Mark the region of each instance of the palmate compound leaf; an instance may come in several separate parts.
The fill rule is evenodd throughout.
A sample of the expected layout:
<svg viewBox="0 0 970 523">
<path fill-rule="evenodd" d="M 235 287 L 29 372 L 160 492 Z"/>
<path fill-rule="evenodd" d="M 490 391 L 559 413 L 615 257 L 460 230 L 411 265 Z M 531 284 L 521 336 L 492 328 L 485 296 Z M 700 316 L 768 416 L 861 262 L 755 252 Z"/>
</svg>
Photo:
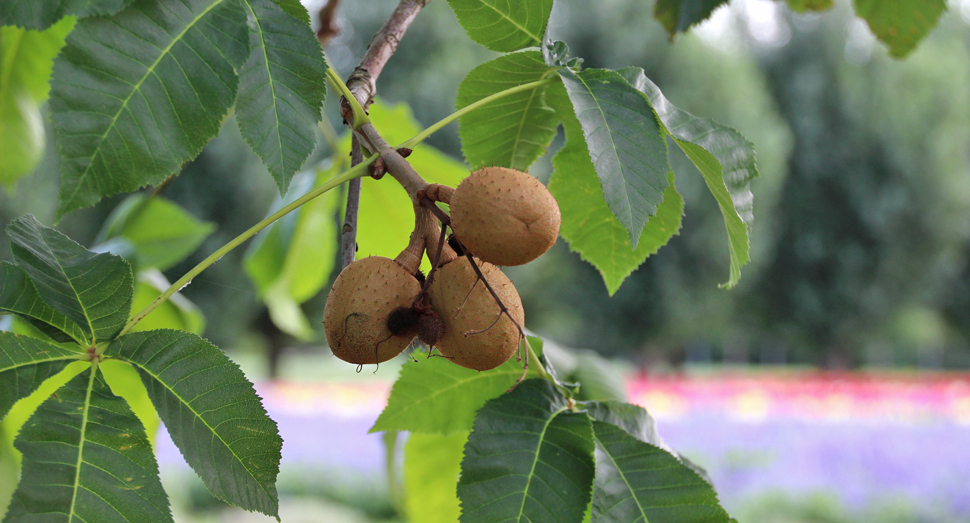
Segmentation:
<svg viewBox="0 0 970 523">
<path fill-rule="evenodd" d="M 610 70 L 588 69 L 578 73 L 564 67 L 559 72 L 575 114 L 579 121 L 594 168 L 601 184 L 604 198 L 610 209 L 627 231 L 633 248 L 637 247 L 640 235 L 649 218 L 654 215 L 663 199 L 670 171 L 663 134 L 649 101 L 629 85 L 619 73 Z"/>
<path fill-rule="evenodd" d="M 300 169 L 317 143 L 316 127 L 320 120 L 325 91 L 327 66 L 319 44 L 308 24 L 292 16 L 274 2 L 263 0 L 243 0 L 250 20 L 251 54 L 239 73 L 239 91 L 236 104 L 236 117 L 242 136 L 264 163 L 274 178 L 281 194 L 285 194 L 293 174 Z"/>
<path fill-rule="evenodd" d="M 48 83 L 51 75 L 52 61 L 64 44 L 64 38 L 74 26 L 74 19 L 66 19 L 43 31 L 27 30 L 9 26 L 0 27 L 0 185 L 12 187 L 18 179 L 34 170 L 42 156 L 45 140 L 40 104 L 46 100 L 49 89 Z"/>
<path fill-rule="evenodd" d="M 12 222 L 7 229 L 12 251 L 19 265 L 29 276 L 41 298 L 49 305 L 78 325 L 83 331 L 87 342 L 108 341 L 119 332 L 127 320 L 130 312 L 133 292 L 133 278 L 130 266 L 123 258 L 114 255 L 92 253 L 55 229 L 43 226 L 30 214 Z"/>
<path fill-rule="evenodd" d="M 508 52 L 540 45 L 552 10 L 553 0 L 447 0 L 460 24 L 472 40 L 493 51 Z"/>
<path fill-rule="evenodd" d="M 667 100 L 656 85 L 644 75 L 642 69 L 631 67 L 619 71 L 630 84 L 645 95 L 651 102 L 666 130 L 702 174 L 708 188 L 718 203 L 726 226 L 731 263 L 729 280 L 723 285 L 730 288 L 737 284 L 741 276 L 741 267 L 749 261 L 749 227 L 753 219 L 753 196 L 750 189 L 750 182 L 758 176 L 754 147 L 737 131 L 707 118 L 699 118 L 676 107 Z"/>
<path fill-rule="evenodd" d="M 23 319 L 55 341 L 61 343 L 74 342 L 80 344 L 84 344 L 88 337 L 77 324 L 42 300 L 35 287 L 25 271 L 21 267 L 5 262 L 0 262 L 0 312 L 12 313 Z"/>
<path fill-rule="evenodd" d="M 720 6 L 728 3 L 728 0 L 657 0 L 654 10 L 654 16 L 665 28 L 672 39 L 678 32 L 683 32 L 706 19 Z"/>
<path fill-rule="evenodd" d="M 471 430 L 477 412 L 487 401 L 500 395 L 511 387 L 523 374 L 523 363 L 513 358 L 494 369 L 482 372 L 458 366 L 442 357 L 431 357 L 417 356 L 418 362 L 409 361 L 402 366 L 399 377 L 394 384 L 386 406 L 369 432 L 397 430 L 415 433 L 447 435 Z M 539 339 L 530 337 L 530 343 L 541 343 Z M 531 368 L 528 376 L 535 376 L 537 371 Z"/>
<path fill-rule="evenodd" d="M 590 499 L 594 472 L 592 431 L 589 417 L 584 412 L 571 412 L 566 398 L 546 379 L 533 379 L 522 382 L 512 391 L 488 402 L 479 412 L 465 448 L 457 490 L 462 510 L 461 523 L 507 521 L 542 523 L 581 523 Z"/>
<path fill-rule="evenodd" d="M 134 0 L 3 0 L 0 4 L 0 25 L 10 25 L 35 30 L 44 30 L 67 16 L 85 17 L 90 16 L 112 14 L 122 9 Z"/>
<path fill-rule="evenodd" d="M 889 46 L 890 55 L 900 59 L 914 50 L 921 40 L 935 27 L 946 8 L 946 0 L 853 0 L 856 14 L 866 20 L 870 29 L 880 41 Z"/>
<path fill-rule="evenodd" d="M 23 466 L 20 484 L 11 501 L 4 523 L 16 523 L 32 521 L 159 521 L 172 521 L 167 496 L 158 477 L 158 468 L 149 440 L 141 423 L 124 400 L 112 394 L 97 367 L 93 366 L 72 379 L 42 404 L 21 430 L 15 442 L 15 447 L 23 453 Z"/>
<path fill-rule="evenodd" d="M 446 436 L 414 433 L 409 435 L 404 450 L 404 460 L 403 471 L 405 491 L 405 509 L 409 521 L 425 523 L 453 523 L 460 518 L 460 505 L 456 493 L 464 446 L 468 438 L 468 432 L 457 432 Z"/>
<path fill-rule="evenodd" d="M 252 385 L 237 366 L 219 349 L 204 339 L 186 332 L 170 330 L 130 333 L 113 341 L 104 354 L 130 362 L 138 372 L 159 415 L 184 457 L 215 496 L 239 507 L 277 517 L 278 499 L 275 483 L 279 468 L 282 443 L 276 424 L 267 414 Z"/>
<path fill-rule="evenodd" d="M 734 521 L 720 505 L 712 486 L 702 477 L 667 450 L 657 435 L 649 415 L 638 407 L 613 402 L 603 403 L 596 402 L 588 406 L 587 414 L 591 417 L 596 445 L 596 474 L 592 503 L 592 523 L 619 523 L 660 521 L 674 523 L 703 522 L 717 523 Z"/>
<path fill-rule="evenodd" d="M 94 204 L 104 196 L 129 191 L 161 181 L 198 153 L 218 131 L 235 98 L 238 79 L 235 71 L 249 57 L 249 34 L 245 12 L 239 0 L 143 0 L 111 17 L 92 17 L 79 21 L 53 67 L 50 100 L 55 137 L 60 155 L 62 179 L 57 212 L 58 219 L 70 211 Z"/>
<path fill-rule="evenodd" d="M 31 337 L 0 331 L 0 421 L 4 418 L 13 405 L 19 400 L 28 396 L 36 390 L 44 381 L 60 372 L 70 363 L 77 360 L 78 353 L 51 344 Z"/>
<path fill-rule="evenodd" d="M 544 103 L 545 86 L 514 94 L 464 115 L 459 120 L 462 149 L 467 163 L 475 169 L 485 166 L 502 166 L 526 171 L 538 157 L 545 153 L 545 149 L 555 136 L 558 120 L 554 110 Z M 503 90 L 543 79 L 555 70 L 547 65 L 538 51 L 523 51 L 502 56 L 478 66 L 468 73 L 459 86 L 456 103 L 458 109 Z"/>
<path fill-rule="evenodd" d="M 566 136 L 566 143 L 553 159 L 554 171 L 548 188 L 558 202 L 562 216 L 560 234 L 581 257 L 599 270 L 610 295 L 614 295 L 628 275 L 664 245 L 679 231 L 685 203 L 674 186 L 672 173 L 667 173 L 668 183 L 655 215 L 650 217 L 642 229 L 637 247 L 633 249 L 627 230 L 610 210 L 603 198 L 603 193 L 587 149 L 580 124 L 570 107 L 562 86 L 552 86 L 547 93 L 547 98 L 561 116 Z"/>
</svg>

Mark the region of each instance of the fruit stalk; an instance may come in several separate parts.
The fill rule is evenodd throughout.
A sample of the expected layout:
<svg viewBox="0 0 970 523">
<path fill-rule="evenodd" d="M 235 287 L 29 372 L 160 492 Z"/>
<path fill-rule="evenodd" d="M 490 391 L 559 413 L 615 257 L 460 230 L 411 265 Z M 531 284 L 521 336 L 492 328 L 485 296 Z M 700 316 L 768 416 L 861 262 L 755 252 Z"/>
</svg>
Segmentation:
<svg viewBox="0 0 970 523">
<path fill-rule="evenodd" d="M 370 149 L 378 153 L 384 162 L 388 173 L 404 188 L 411 200 L 415 216 L 415 226 L 407 248 L 401 254 L 412 261 L 415 257 L 419 263 L 425 249 L 430 259 L 439 259 L 441 263 L 447 263 L 457 258 L 457 254 L 448 246 L 444 245 L 439 256 L 436 249 L 438 241 L 438 223 L 431 211 L 421 205 L 421 196 L 429 185 L 414 169 L 400 153 L 383 139 L 372 125 L 365 125 L 360 127 L 360 132 L 369 145 Z M 410 270 L 410 266 L 404 267 Z"/>
<path fill-rule="evenodd" d="M 376 82 L 384 66 L 393 54 L 405 33 L 417 15 L 429 0 L 401 0 L 386 22 L 373 37 L 359 65 L 347 79 L 346 85 L 350 93 L 365 111 L 372 102 L 376 93 Z M 343 268 L 348 265 L 355 259 L 356 249 L 357 217 L 360 197 L 361 179 L 354 179 L 348 185 L 347 203 L 341 241 Z M 341 104 L 341 113 L 344 121 L 354 128 L 351 106 Z M 352 165 L 356 165 L 363 158 L 362 154 L 353 155 Z M 355 136 L 354 145 L 359 154 L 360 144 Z M 333 10 L 336 6 L 337 0 L 331 0 Z"/>
</svg>

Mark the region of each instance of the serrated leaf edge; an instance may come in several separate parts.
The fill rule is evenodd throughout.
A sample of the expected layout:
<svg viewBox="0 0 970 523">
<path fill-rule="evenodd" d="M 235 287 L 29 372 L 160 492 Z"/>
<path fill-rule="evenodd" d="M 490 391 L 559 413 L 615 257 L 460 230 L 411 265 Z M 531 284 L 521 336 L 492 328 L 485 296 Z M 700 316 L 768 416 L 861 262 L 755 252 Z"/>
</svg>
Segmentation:
<svg viewBox="0 0 970 523">
<path fill-rule="evenodd" d="M 110 123 L 100 135 L 97 147 L 93 150 L 89 157 L 93 160 L 99 153 L 109 133 L 114 129 L 119 117 L 127 108 L 129 102 L 147 78 L 153 74 L 154 70 L 169 53 L 177 42 L 181 42 L 186 33 L 191 29 L 205 16 L 212 10 L 223 3 L 230 0 L 217 0 L 212 3 L 189 23 L 185 25 L 180 33 L 174 36 L 166 47 L 159 53 L 154 62 L 146 70 L 142 78 L 132 86 L 129 93 L 122 102 Z M 67 211 L 67 204 L 61 209 L 60 201 L 73 202 L 81 188 L 82 182 L 86 179 L 96 162 L 91 161 L 78 176 L 73 192 L 69 197 L 65 195 L 59 199 L 57 215 L 58 221 Z"/>
<path fill-rule="evenodd" d="M 521 374 L 521 370 L 517 370 L 500 371 L 498 369 L 476 373 L 466 380 L 455 380 L 448 386 L 436 389 L 427 399 L 423 399 L 419 402 L 414 402 L 405 408 L 400 410 L 388 419 L 393 419 L 398 417 L 404 412 L 408 411 L 418 405 L 422 404 L 443 393 L 448 392 L 459 387 L 473 383 L 486 379 L 492 379 L 505 376 L 514 377 Z M 385 429 L 380 429 L 376 426 L 380 423 L 390 403 L 388 404 L 368 432 L 370 434 L 386 430 L 396 430 L 391 428 Z M 456 430 L 450 432 L 434 431 L 422 432 L 418 433 L 449 435 L 463 430 Z M 395 386 L 392 389 L 391 394 L 392 396 L 398 382 L 395 382 Z M 448 376 L 439 372 L 438 375 Z M 434 368 L 431 372 L 437 372 Z"/>
<path fill-rule="evenodd" d="M 278 106 L 278 99 L 276 93 L 276 81 L 270 67 L 270 61 L 266 49 L 267 45 L 262 27 L 261 21 L 255 12 L 251 0 L 242 0 L 252 16 L 259 39 L 260 43 L 258 50 L 263 55 L 265 68 L 269 86 L 272 97 L 272 102 L 274 114 L 274 121 L 280 122 Z M 285 156 L 281 133 L 277 132 L 278 149 L 280 154 L 280 163 L 279 167 L 281 174 L 285 174 L 285 166 L 283 165 Z M 285 191 L 285 187 L 280 187 L 281 191 Z M 281 8 L 285 14 L 290 15 Z M 257 52 L 257 50 L 251 50 L 251 52 Z"/>
<path fill-rule="evenodd" d="M 244 469 L 270 500 L 274 497 L 263 487 L 262 483 L 252 472 L 246 462 L 238 456 L 232 446 L 228 444 L 218 432 L 187 402 L 183 399 L 182 395 L 178 394 L 169 384 L 161 379 L 155 374 L 145 367 L 135 362 L 123 358 L 119 358 L 149 375 L 158 383 L 164 386 L 166 390 L 191 412 L 226 448 L 235 457 L 237 462 L 242 465 Z"/>
</svg>

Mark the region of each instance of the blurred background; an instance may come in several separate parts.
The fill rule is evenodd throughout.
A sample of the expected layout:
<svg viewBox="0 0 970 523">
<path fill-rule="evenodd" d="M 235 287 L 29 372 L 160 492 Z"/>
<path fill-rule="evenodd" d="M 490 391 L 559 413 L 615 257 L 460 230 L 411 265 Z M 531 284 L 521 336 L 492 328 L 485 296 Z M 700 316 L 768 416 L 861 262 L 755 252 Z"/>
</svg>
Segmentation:
<svg viewBox="0 0 970 523">
<path fill-rule="evenodd" d="M 771 0 L 736 0 L 672 43 L 652 16 L 653 2 L 626 0 L 557 0 L 549 28 L 591 67 L 641 66 L 676 106 L 736 128 L 755 144 L 761 177 L 752 184 L 755 202 L 751 260 L 735 290 L 719 289 L 728 274 L 727 240 L 717 205 L 688 160 L 674 147 L 669 153 L 687 209 L 681 233 L 634 272 L 611 298 L 599 274 L 561 242 L 536 262 L 506 271 L 516 284 L 528 312 L 527 327 L 555 345 L 596 351 L 624 378 L 626 397 L 650 409 L 670 445 L 708 469 L 725 507 L 740 521 L 828 522 L 859 521 L 940 522 L 970 521 L 970 282 L 970 0 L 951 0 L 939 25 L 906 60 L 893 60 L 844 0 L 823 14 L 800 15 Z M 284 521 L 403 521 L 387 487 L 381 435 L 364 436 L 383 405 L 396 371 L 391 364 L 361 375 L 331 357 L 320 332 L 309 342 L 289 337 L 275 327 L 243 267 L 244 249 L 237 249 L 183 290 L 205 317 L 204 335 L 235 358 L 258 387 L 285 440 L 280 486 Z M 272 179 L 242 140 L 231 118 L 220 135 L 166 187 L 164 195 L 216 229 L 190 257 L 163 272 L 172 281 L 263 216 L 278 197 Z M 405 102 L 423 127 L 453 112 L 457 85 L 471 68 L 497 55 L 468 40 L 444 0 L 435 0 L 420 14 L 378 82 L 379 96 L 389 104 Z M 160 463 L 179 521 L 263 521 L 269 518 L 226 510 L 194 477 L 162 431 L 158 443 Z M 326 48 L 330 63 L 346 78 L 397 1 L 343 2 L 337 14 L 341 32 Z M 50 145 L 37 173 L 0 192 L 0 227 L 28 212 L 51 225 L 58 187 L 57 161 Z M 104 222 L 123 195 L 65 217 L 58 228 L 84 245 L 93 245 Z M 462 156 L 455 123 L 425 142 L 460 161 Z M 313 326 L 319 324 L 328 287 L 302 305 Z M 545 182 L 551 170 L 549 154 L 530 170 Z M 331 94 L 325 111 L 333 127 L 342 131 Z M 308 166 L 331 154 L 324 140 Z M 1 242 L 0 259 L 11 259 L 8 243 Z M 324 2 L 306 0 L 311 14 Z"/>
</svg>

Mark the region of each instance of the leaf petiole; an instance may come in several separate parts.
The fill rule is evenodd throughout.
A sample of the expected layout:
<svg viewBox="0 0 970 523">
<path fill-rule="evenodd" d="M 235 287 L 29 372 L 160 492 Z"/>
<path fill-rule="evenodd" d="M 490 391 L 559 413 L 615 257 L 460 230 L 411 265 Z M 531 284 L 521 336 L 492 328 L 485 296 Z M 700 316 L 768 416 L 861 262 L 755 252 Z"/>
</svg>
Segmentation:
<svg viewBox="0 0 970 523">
<path fill-rule="evenodd" d="M 328 67 L 327 72 L 328 77 L 339 90 L 350 106 L 353 112 L 353 116 L 354 120 L 353 125 L 354 130 L 358 130 L 363 125 L 372 123 L 370 119 L 356 98 L 350 91 L 347 86 L 340 77 L 333 69 Z"/>
<path fill-rule="evenodd" d="M 130 318 L 118 336 L 119 337 L 127 333 L 140 321 L 160 305 L 181 289 L 189 284 L 193 278 L 220 259 L 226 254 L 262 230 L 289 213 L 315 198 L 327 192 L 337 186 L 352 179 L 368 175 L 368 168 L 379 156 L 375 154 L 366 159 L 361 163 L 344 172 L 312 190 L 259 222 L 214 252 L 175 282 L 164 292 L 136 315 Z"/>
<path fill-rule="evenodd" d="M 434 124 L 425 129 L 415 136 L 399 145 L 397 147 L 413 148 L 429 136 L 462 116 L 493 102 L 516 93 L 539 88 L 550 85 L 560 80 L 558 76 L 554 75 L 546 78 L 520 85 L 504 90 L 481 99 L 458 110 Z"/>
</svg>

